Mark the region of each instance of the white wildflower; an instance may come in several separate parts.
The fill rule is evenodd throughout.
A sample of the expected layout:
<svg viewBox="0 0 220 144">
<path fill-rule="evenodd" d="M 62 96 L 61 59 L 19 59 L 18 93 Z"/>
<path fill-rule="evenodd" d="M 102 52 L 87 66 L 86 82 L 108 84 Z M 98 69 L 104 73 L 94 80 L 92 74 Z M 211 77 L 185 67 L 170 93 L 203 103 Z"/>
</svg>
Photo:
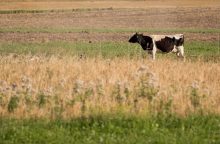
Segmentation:
<svg viewBox="0 0 220 144">
<path fill-rule="evenodd" d="M 191 86 L 191 87 L 195 89 L 199 89 L 199 82 L 196 80 L 194 80 Z"/>
<path fill-rule="evenodd" d="M 149 68 L 147 66 L 143 65 L 139 67 L 138 70 L 139 73 L 143 73 L 149 70 Z"/>
<path fill-rule="evenodd" d="M 80 80 L 76 80 L 75 83 L 75 89 L 74 87 L 75 91 L 75 92 L 80 93 L 82 90 L 84 85 L 84 81 Z"/>
<path fill-rule="evenodd" d="M 153 87 L 155 87 L 155 88 L 159 86 L 159 79 L 156 75 L 156 74 L 152 72 L 148 72 L 148 84 Z"/>
<path fill-rule="evenodd" d="M 66 83 L 66 79 L 62 79 L 61 81 L 60 79 L 59 85 L 60 83 L 61 87 L 64 87 Z"/>
</svg>

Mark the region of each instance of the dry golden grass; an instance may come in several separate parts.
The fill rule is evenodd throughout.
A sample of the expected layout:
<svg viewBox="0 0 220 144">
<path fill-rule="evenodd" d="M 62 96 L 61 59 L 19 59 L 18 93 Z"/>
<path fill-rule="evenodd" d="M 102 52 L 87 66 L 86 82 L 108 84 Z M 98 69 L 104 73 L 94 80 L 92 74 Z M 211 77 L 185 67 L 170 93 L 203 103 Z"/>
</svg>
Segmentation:
<svg viewBox="0 0 220 144">
<path fill-rule="evenodd" d="M 81 59 L 74 57 L 62 57 L 54 56 L 49 58 L 42 56 L 19 56 L 1 56 L 0 59 L 0 116 L 25 117 L 49 117 L 51 118 L 59 116 L 66 118 L 76 117 L 84 115 L 103 113 L 108 113 L 121 112 L 129 114 L 168 113 L 167 112 L 184 116 L 191 113 L 201 112 L 208 113 L 220 113 L 220 64 L 216 63 L 196 61 L 197 62 L 185 62 L 169 59 L 159 59 L 153 62 L 146 59 L 139 59 L 119 58 L 111 59 L 93 58 Z M 16 98 L 13 102 L 12 97 Z"/>
<path fill-rule="evenodd" d="M 139 1 L 117 1 L 113 0 L 107 1 L 64 1 L 66 2 L 59 1 L 55 1 L 51 0 L 45 1 L 29 0 L 25 2 L 23 1 L 19 1 L 17 0 L 10 2 L 7 0 L 0 0 L 0 10 L 18 10 L 16 9 L 22 10 L 20 9 L 29 10 L 33 10 L 33 9 L 37 10 L 60 9 L 71 9 L 92 8 L 137 8 L 164 7 L 211 7 L 209 6 L 219 7 L 220 5 L 220 1 L 218 0 L 208 0 L 210 1 L 204 0 L 193 0 L 195 1 L 190 0 L 186 0 L 182 1 L 178 0 L 168 0 L 170 1 L 159 0 L 151 1 L 153 0 Z"/>
</svg>

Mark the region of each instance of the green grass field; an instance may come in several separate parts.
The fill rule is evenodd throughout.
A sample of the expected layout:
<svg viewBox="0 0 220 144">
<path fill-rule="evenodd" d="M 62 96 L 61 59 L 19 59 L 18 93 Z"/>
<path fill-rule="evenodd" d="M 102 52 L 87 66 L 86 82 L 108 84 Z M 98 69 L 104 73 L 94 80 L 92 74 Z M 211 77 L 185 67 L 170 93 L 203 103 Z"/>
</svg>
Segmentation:
<svg viewBox="0 0 220 144">
<path fill-rule="evenodd" d="M 143 144 L 149 143 L 172 144 L 184 144 L 188 143 L 199 144 L 216 144 L 220 143 L 220 116 L 190 116 L 186 118 L 168 117 L 125 117 L 118 115 L 116 116 L 107 116 L 72 119 L 73 120 L 48 120 L 38 119 L 20 120 L 0 118 L 0 138 L 1 144 L 22 143 L 31 143 L 35 144 L 42 143 L 79 143 L 93 144 L 98 143 L 109 143 L 113 144 L 120 143 L 134 144 L 138 143 Z"/>
<path fill-rule="evenodd" d="M 146 57 L 147 55 L 138 44 L 130 44 L 127 42 L 96 42 L 92 43 L 86 42 L 77 42 L 57 41 L 52 42 L 38 43 L 13 43 L 8 42 L 0 43 L 0 51 L 1 55 L 12 53 L 20 54 L 43 55 L 48 55 L 46 56 L 55 55 L 63 56 L 66 55 L 73 56 L 82 55 L 87 57 L 91 57 L 102 56 L 103 58 L 124 57 L 138 57 L 142 56 Z M 200 58 L 207 60 L 213 60 L 218 61 L 220 54 L 220 49 L 219 42 L 202 42 L 199 41 L 195 42 L 186 42 L 185 47 L 185 53 L 186 57 L 191 59 Z M 175 54 L 162 55 L 159 52 L 158 56 L 175 56 Z"/>
</svg>

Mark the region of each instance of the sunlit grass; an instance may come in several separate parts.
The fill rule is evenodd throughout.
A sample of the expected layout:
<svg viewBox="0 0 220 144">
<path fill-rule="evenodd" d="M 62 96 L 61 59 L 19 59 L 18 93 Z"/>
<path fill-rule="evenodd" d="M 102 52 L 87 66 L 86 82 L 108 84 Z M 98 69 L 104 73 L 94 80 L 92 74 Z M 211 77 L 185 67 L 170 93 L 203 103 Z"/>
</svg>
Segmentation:
<svg viewBox="0 0 220 144">
<path fill-rule="evenodd" d="M 219 90 L 219 83 L 220 79 L 219 74 L 219 63 L 196 61 L 191 62 L 189 61 L 184 62 L 164 57 L 153 62 L 148 59 L 123 57 L 107 59 L 100 57 L 85 58 L 68 56 L 52 56 L 12 55 L 7 56 L 1 56 L 0 61 L 0 67 L 1 71 L 0 80 L 0 115 L 8 117 L 14 117 L 21 118 L 44 117 L 53 119 L 58 117 L 66 119 L 74 117 L 88 116 L 94 114 L 119 113 L 141 115 L 178 115 L 185 116 L 192 113 L 199 114 L 220 113 L 220 108 L 218 104 L 220 91 Z"/>
<path fill-rule="evenodd" d="M 0 55 L 6 55 L 11 53 L 20 54 L 30 54 L 35 55 L 37 54 L 50 56 L 53 55 L 66 56 L 64 55 L 72 56 L 95 57 L 111 58 L 116 57 L 127 57 L 134 58 L 134 57 L 138 58 L 144 57 L 146 58 L 151 57 L 137 44 L 131 44 L 127 42 L 91 42 L 93 43 L 85 42 L 77 42 L 57 41 L 50 41 L 52 42 L 32 43 L 22 43 L 8 42 L 4 42 L 0 43 Z M 188 42 L 184 45 L 185 49 L 185 54 L 188 59 L 196 59 L 198 58 L 206 60 L 217 61 L 219 60 L 220 53 L 220 49 L 219 42 L 206 42 L 196 41 L 194 42 Z M 157 57 L 173 57 L 177 58 L 175 54 L 162 54 L 158 53 Z"/>
</svg>

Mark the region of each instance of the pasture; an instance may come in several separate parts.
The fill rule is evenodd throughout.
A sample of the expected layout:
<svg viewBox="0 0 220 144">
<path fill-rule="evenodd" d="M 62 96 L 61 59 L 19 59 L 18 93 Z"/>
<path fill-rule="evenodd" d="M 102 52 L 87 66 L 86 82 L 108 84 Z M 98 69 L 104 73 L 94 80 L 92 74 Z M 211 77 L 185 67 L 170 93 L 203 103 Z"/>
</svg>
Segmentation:
<svg viewBox="0 0 220 144">
<path fill-rule="evenodd" d="M 191 1 L 187 0 L 183 2 L 172 0 L 165 2 L 161 0 L 155 1 L 82 1 L 68 0 L 64 2 L 48 0 L 44 2 L 36 0 L 32 1 L 16 1 L 10 2 L 0 1 L 0 143 L 7 143 L 205 143 L 220 143 L 220 22 L 220 5 L 218 0 L 204 1 Z M 156 60 L 152 61 L 149 56 L 139 45 L 127 43 L 129 39 L 135 32 L 141 32 L 147 35 L 154 34 L 166 34 L 183 33 L 185 37 L 185 49 L 186 61 L 177 58 L 175 54 L 156 54 Z"/>
</svg>

